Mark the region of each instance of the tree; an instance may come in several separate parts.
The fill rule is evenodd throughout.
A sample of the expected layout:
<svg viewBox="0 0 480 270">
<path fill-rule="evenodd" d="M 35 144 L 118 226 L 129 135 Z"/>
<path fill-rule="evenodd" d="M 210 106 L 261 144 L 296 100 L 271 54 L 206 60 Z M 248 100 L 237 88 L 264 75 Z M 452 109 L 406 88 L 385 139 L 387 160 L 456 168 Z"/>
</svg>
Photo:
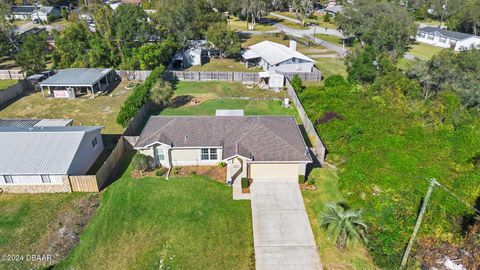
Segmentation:
<svg viewBox="0 0 480 270">
<path fill-rule="evenodd" d="M 45 56 L 48 50 L 47 33 L 44 32 L 37 35 L 33 34 L 27 34 L 22 41 L 22 44 L 16 56 L 16 62 L 28 76 L 36 72 L 44 70 L 46 67 L 46 61 Z"/>
<path fill-rule="evenodd" d="M 322 214 L 320 220 L 321 226 L 324 227 L 333 239 L 339 249 L 343 250 L 348 244 L 359 241 L 367 242 L 366 234 L 367 226 L 362 220 L 361 211 L 348 210 L 338 204 L 328 204 L 325 211 Z"/>
<path fill-rule="evenodd" d="M 78 67 L 89 67 L 88 58 L 88 52 L 90 48 L 90 35 L 92 34 L 84 22 L 79 21 L 69 26 L 61 33 L 55 31 L 53 34 L 54 36 L 56 48 L 54 52 L 54 66 L 59 68 Z"/>
<path fill-rule="evenodd" d="M 220 54 L 223 58 L 223 56 L 230 56 L 239 55 L 241 48 L 241 42 L 239 37 L 236 32 L 228 29 L 225 23 L 217 23 L 210 26 L 205 35 L 207 40 L 220 50 Z"/>
<path fill-rule="evenodd" d="M 267 14 L 268 8 L 268 4 L 266 0 L 242 0 L 242 9 L 241 13 L 245 16 L 246 16 L 247 22 L 247 28 L 250 30 L 254 30 L 255 28 L 256 21 Z M 248 21 L 250 17 L 252 26 L 250 28 L 248 25 Z"/>
<path fill-rule="evenodd" d="M 397 58 L 403 56 L 404 52 L 408 50 L 408 46 L 412 43 L 411 36 L 415 36 L 417 29 L 412 17 L 409 13 L 395 3 L 385 2 L 377 2 L 365 0 L 355 1 L 356 5 L 349 5 L 345 7 L 344 14 L 339 14 L 335 19 L 337 25 L 343 30 L 346 35 L 354 36 L 361 41 L 362 45 L 369 45 L 373 46 L 378 50 L 388 52 Z"/>
<path fill-rule="evenodd" d="M 480 1 L 476 0 L 468 0 L 460 5 L 459 10 L 448 19 L 447 22 L 448 27 L 454 30 L 461 32 L 470 33 L 476 35 L 480 35 Z"/>
<path fill-rule="evenodd" d="M 15 43 L 13 37 L 13 30 L 14 26 L 13 25 L 8 18 L 10 14 L 10 5 L 4 2 L 0 2 L 0 49 L 2 49 L 0 52 L 0 57 L 3 56 L 9 55 L 9 53 L 12 49 L 19 50 Z"/>
<path fill-rule="evenodd" d="M 132 164 L 133 168 L 141 173 L 139 174 L 143 176 L 143 172 L 150 168 L 150 164 L 149 159 L 146 155 L 138 153 L 133 157 Z"/>
<path fill-rule="evenodd" d="M 305 24 L 305 19 L 307 18 L 313 13 L 314 9 L 313 2 L 310 0 L 293 0 L 291 4 L 290 5 L 291 8 L 294 12 L 296 17 L 302 22 L 302 26 L 306 25 Z"/>
<path fill-rule="evenodd" d="M 168 82 L 162 81 L 164 80 L 159 80 L 154 84 L 150 90 L 150 100 L 159 105 L 164 106 L 169 102 L 174 93 L 174 91 L 172 85 Z"/>
</svg>

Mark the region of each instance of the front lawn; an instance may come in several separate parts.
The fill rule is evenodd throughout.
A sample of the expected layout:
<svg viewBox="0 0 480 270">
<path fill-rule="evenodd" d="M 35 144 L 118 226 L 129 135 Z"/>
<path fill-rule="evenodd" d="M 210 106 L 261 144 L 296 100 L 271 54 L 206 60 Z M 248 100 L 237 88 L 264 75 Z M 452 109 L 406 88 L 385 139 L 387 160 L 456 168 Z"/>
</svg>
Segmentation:
<svg viewBox="0 0 480 270">
<path fill-rule="evenodd" d="M 7 79 L 9 80 L 0 80 L 0 91 L 4 90 L 8 88 L 13 85 L 17 84 L 18 82 L 18 80 L 13 80 Z"/>
<path fill-rule="evenodd" d="M 250 31 L 247 27 L 247 22 L 238 18 L 234 16 L 232 16 L 228 21 L 228 26 L 231 30 L 238 31 Z M 276 29 L 276 27 L 270 24 L 259 22 L 257 22 L 253 31 L 271 31 Z"/>
<path fill-rule="evenodd" d="M 327 168 L 316 168 L 310 173 L 309 178 L 315 179 L 317 188 L 315 191 L 306 190 L 302 191 L 305 204 L 317 245 L 319 249 L 320 256 L 323 266 L 327 269 L 376 269 L 365 247 L 361 244 L 357 244 L 342 252 L 337 249 L 334 242 L 320 225 L 320 217 L 327 203 L 340 202 L 344 202 L 344 199 L 339 189 L 338 184 L 339 179 L 335 171 Z"/>
<path fill-rule="evenodd" d="M 57 261 L 67 254 L 72 246 L 71 239 L 65 239 L 70 237 L 69 233 L 81 228 L 76 227 L 86 216 L 84 211 L 90 207 L 91 199 L 96 200 L 96 195 L 92 195 L 84 193 L 73 193 L 69 194 L 41 194 L 29 195 L 5 194 L 0 196 L 0 255 L 24 255 L 23 260 L 13 261 L 0 260 L 0 269 L 28 269 L 37 268 L 51 264 L 53 262 L 38 262 L 27 261 L 26 255 L 51 255 L 53 260 Z M 59 229 L 64 230 L 64 237 L 59 236 Z M 63 227 L 67 229 L 60 229 Z"/>
<path fill-rule="evenodd" d="M 206 71 L 229 72 L 252 72 L 259 71 L 262 69 L 258 68 L 247 68 L 241 63 L 233 59 L 225 58 L 220 59 L 214 58 L 210 58 L 209 62 L 203 65 L 199 66 L 193 66 L 187 69 L 189 71 Z"/>
<path fill-rule="evenodd" d="M 120 108 L 124 101 L 130 94 L 133 90 L 126 90 L 125 85 L 129 82 L 123 81 L 108 95 L 99 96 L 94 99 L 90 99 L 85 97 L 74 99 L 65 99 L 43 98 L 42 94 L 38 92 L 25 96 L 11 104 L 7 107 L 0 111 L 0 118 L 70 118 L 74 120 L 74 125 L 98 125 L 106 127 L 101 132 L 105 134 L 121 134 L 124 128 L 119 125 L 115 121 Z"/>
<path fill-rule="evenodd" d="M 250 201 L 232 201 L 232 189 L 223 184 L 201 176 L 181 177 L 173 177 L 168 180 L 158 177 L 132 178 L 130 169 L 102 194 L 102 202 L 97 214 L 81 236 L 81 242 L 65 261 L 57 269 L 227 269 L 252 269 L 254 265 L 254 255 L 250 205 Z"/>
<path fill-rule="evenodd" d="M 324 78 L 328 78 L 329 76 L 338 74 L 346 78 L 347 74 L 347 73 L 345 64 L 343 60 L 338 58 L 317 58 L 315 59 L 316 63 L 316 67 L 321 71 Z"/>
<path fill-rule="evenodd" d="M 332 35 L 322 34 L 315 34 L 315 37 L 323 40 L 330 43 L 337 45 L 342 45 L 343 43 L 343 39 L 340 37 Z"/>
<path fill-rule="evenodd" d="M 439 47 L 438 47 L 423 43 L 418 43 L 414 45 L 412 45 L 411 49 L 406 53 L 408 53 L 424 61 L 428 61 L 429 60 L 436 54 L 446 49 Z"/>
</svg>

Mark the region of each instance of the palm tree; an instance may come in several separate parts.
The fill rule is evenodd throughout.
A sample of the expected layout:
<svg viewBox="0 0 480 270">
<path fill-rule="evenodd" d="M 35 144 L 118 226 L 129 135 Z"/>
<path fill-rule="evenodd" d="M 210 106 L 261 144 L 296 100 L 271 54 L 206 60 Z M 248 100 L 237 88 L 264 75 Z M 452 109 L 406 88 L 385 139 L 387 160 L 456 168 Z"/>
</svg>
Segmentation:
<svg viewBox="0 0 480 270">
<path fill-rule="evenodd" d="M 339 204 L 335 204 L 327 204 L 326 209 L 322 214 L 320 219 L 321 225 L 331 236 L 339 249 L 343 250 L 349 244 L 359 241 L 367 242 L 366 234 L 367 226 L 362 219 L 362 211 L 357 211 L 349 210 Z"/>
</svg>

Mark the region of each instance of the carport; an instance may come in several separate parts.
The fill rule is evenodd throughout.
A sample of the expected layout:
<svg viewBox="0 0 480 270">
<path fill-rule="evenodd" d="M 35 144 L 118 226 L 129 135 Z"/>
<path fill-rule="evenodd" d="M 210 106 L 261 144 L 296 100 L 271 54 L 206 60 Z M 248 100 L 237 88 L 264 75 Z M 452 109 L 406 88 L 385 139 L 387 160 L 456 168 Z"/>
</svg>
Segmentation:
<svg viewBox="0 0 480 270">
<path fill-rule="evenodd" d="M 43 97 L 50 96 L 57 98 L 76 98 L 78 95 L 90 93 L 94 98 L 95 93 L 106 91 L 114 79 L 115 73 L 111 68 L 70 68 L 59 71 L 58 73 L 39 83 Z M 48 91 L 46 96 L 44 90 Z"/>
</svg>

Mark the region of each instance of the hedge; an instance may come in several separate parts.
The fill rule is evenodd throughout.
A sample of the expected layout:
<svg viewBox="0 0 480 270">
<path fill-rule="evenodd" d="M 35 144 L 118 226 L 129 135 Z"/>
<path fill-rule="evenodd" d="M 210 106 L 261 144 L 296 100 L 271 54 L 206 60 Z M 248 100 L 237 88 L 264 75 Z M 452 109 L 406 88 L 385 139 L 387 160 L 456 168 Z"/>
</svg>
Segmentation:
<svg viewBox="0 0 480 270">
<path fill-rule="evenodd" d="M 150 89 L 158 80 L 162 79 L 165 68 L 161 65 L 152 71 L 150 75 L 146 79 L 144 83 L 134 88 L 133 93 L 126 99 L 124 103 L 121 107 L 118 115 L 116 121 L 119 124 L 123 127 L 127 127 L 129 123 L 136 115 L 143 105 L 147 103 L 150 97 Z"/>
<path fill-rule="evenodd" d="M 241 178 L 241 187 L 244 188 L 248 188 L 249 186 L 249 178 L 243 177 L 245 178 Z"/>
</svg>

